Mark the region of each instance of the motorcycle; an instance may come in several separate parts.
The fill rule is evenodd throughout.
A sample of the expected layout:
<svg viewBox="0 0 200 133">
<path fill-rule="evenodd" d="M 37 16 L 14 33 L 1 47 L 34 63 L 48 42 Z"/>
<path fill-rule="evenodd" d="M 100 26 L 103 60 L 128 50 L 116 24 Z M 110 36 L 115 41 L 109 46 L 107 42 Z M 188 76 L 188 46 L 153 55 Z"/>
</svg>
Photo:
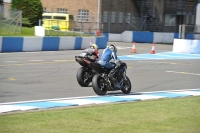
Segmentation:
<svg viewBox="0 0 200 133">
<path fill-rule="evenodd" d="M 75 59 L 82 67 L 78 69 L 77 74 L 76 73 L 77 80 L 80 86 L 85 87 L 87 87 L 92 81 L 93 75 L 94 77 L 95 71 L 90 67 L 90 63 L 93 62 L 97 61 L 96 60 L 96 58 L 94 58 L 94 57 L 90 55 L 89 50 L 88 52 L 82 53 L 78 56 L 75 56 Z"/>
<path fill-rule="evenodd" d="M 92 85 L 94 92 L 98 95 L 104 95 L 109 91 L 121 90 L 124 94 L 129 94 L 131 91 L 131 83 L 129 79 L 126 75 L 127 66 L 125 62 L 120 61 L 120 66 L 117 68 L 118 70 L 113 76 L 115 82 L 112 82 L 108 77 L 108 75 L 111 70 L 106 69 L 99 64 L 95 62 L 90 63 L 90 67 L 97 72 L 93 77 L 92 81 Z M 115 64 L 114 62 L 113 64 Z"/>
</svg>

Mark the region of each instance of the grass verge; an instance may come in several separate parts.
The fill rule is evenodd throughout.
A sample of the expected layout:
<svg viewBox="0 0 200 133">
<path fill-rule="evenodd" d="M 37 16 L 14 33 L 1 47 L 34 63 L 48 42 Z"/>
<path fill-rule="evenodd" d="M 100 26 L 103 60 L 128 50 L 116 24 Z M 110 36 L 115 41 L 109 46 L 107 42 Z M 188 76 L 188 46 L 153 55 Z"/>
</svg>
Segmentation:
<svg viewBox="0 0 200 133">
<path fill-rule="evenodd" d="M 4 29 L 2 28 L 4 30 L 0 30 L 0 36 L 35 36 L 35 28 L 33 27 L 30 28 L 26 27 L 22 27 L 22 33 L 9 33 L 6 31 L 14 31 L 12 30 Z M 94 34 L 87 34 L 76 32 L 69 32 L 57 31 L 51 30 L 49 31 L 45 30 L 45 36 L 83 36 L 85 37 L 94 36 Z"/>
<path fill-rule="evenodd" d="M 35 36 L 34 31 L 34 27 L 30 28 L 26 27 L 22 27 L 22 33 L 14 33 L 8 32 L 6 31 L 10 31 L 5 29 L 2 28 L 1 33 L 0 31 L 0 36 Z M 13 30 L 9 30 L 11 31 Z"/>
<path fill-rule="evenodd" d="M 145 101 L 141 101 L 126 103 L 109 105 L 105 105 L 90 107 L 71 108 L 54 110 L 49 110 L 33 112 L 29 112 L 18 114 L 0 115 L 0 132 L 3 133 L 69 133 L 73 132 L 80 133 L 200 133 L 200 97 L 187 97 L 185 98 L 165 99 Z"/>
</svg>

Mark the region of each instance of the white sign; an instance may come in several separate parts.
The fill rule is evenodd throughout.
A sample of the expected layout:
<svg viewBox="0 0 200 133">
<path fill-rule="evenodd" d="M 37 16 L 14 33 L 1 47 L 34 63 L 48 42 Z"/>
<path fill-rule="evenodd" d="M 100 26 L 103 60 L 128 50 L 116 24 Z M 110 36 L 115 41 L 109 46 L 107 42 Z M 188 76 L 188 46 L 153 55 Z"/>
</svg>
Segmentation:
<svg viewBox="0 0 200 133">
<path fill-rule="evenodd" d="M 45 28 L 42 26 L 35 26 L 35 36 L 43 36 L 41 37 L 45 36 Z"/>
</svg>

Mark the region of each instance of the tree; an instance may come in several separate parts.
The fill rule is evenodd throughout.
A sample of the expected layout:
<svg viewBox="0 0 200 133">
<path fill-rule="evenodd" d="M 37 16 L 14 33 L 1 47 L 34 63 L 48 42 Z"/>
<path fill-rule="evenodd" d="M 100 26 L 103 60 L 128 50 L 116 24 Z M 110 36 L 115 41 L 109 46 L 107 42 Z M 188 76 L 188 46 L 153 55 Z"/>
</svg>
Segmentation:
<svg viewBox="0 0 200 133">
<path fill-rule="evenodd" d="M 12 1 L 11 5 L 12 4 L 11 8 L 13 9 L 22 10 L 22 14 L 23 20 L 27 20 L 23 22 L 23 26 L 34 26 L 38 24 L 39 19 L 43 18 L 42 17 L 43 10 L 41 1 L 39 0 L 12 0 Z"/>
</svg>

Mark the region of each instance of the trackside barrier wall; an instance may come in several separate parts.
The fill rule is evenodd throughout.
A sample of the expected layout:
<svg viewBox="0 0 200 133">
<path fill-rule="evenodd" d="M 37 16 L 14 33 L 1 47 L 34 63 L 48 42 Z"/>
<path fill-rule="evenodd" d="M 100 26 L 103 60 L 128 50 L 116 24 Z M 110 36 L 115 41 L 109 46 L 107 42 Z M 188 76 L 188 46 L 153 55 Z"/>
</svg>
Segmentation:
<svg viewBox="0 0 200 133">
<path fill-rule="evenodd" d="M 195 40 L 179 39 L 174 39 L 173 48 L 173 52 L 177 53 L 181 53 L 196 54 L 200 54 L 200 40 Z"/>
<path fill-rule="evenodd" d="M 117 42 L 121 40 L 122 42 L 126 42 L 133 43 L 131 42 L 144 43 L 152 43 L 169 44 L 173 44 L 174 39 L 179 37 L 179 34 L 177 33 L 173 33 L 155 32 L 147 32 L 129 31 L 124 31 L 124 32 L 120 34 L 104 33 L 105 37 L 107 38 L 109 42 Z M 200 34 L 186 34 L 186 39 L 196 39 L 196 40 L 200 39 Z"/>
<path fill-rule="evenodd" d="M 2 46 L 1 51 L 4 52 L 22 52 L 23 47 L 23 43 L 24 39 L 23 37 L 2 37 Z"/>
<path fill-rule="evenodd" d="M 131 42 L 145 43 L 152 43 L 153 41 L 153 32 L 133 32 L 133 41 Z"/>
<path fill-rule="evenodd" d="M 121 42 L 122 41 L 121 37 L 122 39 L 122 35 L 120 34 L 109 34 L 109 41 L 112 42 Z"/>
<path fill-rule="evenodd" d="M 200 34 L 194 34 L 194 39 L 199 40 L 200 40 Z"/>
<path fill-rule="evenodd" d="M 104 49 L 107 45 L 107 38 L 105 37 L 0 37 L 0 52 L 19 52 L 38 51 L 49 51 L 68 50 L 79 50 L 83 49 L 88 48 L 90 44 L 90 40 L 92 40 L 92 44 L 93 43 L 97 44 L 100 49 Z"/>
<path fill-rule="evenodd" d="M 156 32 L 154 33 L 153 42 L 156 43 L 173 43 L 174 37 L 174 33 L 168 33 Z"/>
<path fill-rule="evenodd" d="M 2 51 L 2 37 L 0 37 L 0 51 Z"/>
<path fill-rule="evenodd" d="M 122 42 L 133 42 L 132 37 L 133 39 L 133 32 L 131 31 L 125 31 L 121 34 L 122 38 L 121 36 Z M 109 39 L 108 41 L 110 41 Z"/>
</svg>

